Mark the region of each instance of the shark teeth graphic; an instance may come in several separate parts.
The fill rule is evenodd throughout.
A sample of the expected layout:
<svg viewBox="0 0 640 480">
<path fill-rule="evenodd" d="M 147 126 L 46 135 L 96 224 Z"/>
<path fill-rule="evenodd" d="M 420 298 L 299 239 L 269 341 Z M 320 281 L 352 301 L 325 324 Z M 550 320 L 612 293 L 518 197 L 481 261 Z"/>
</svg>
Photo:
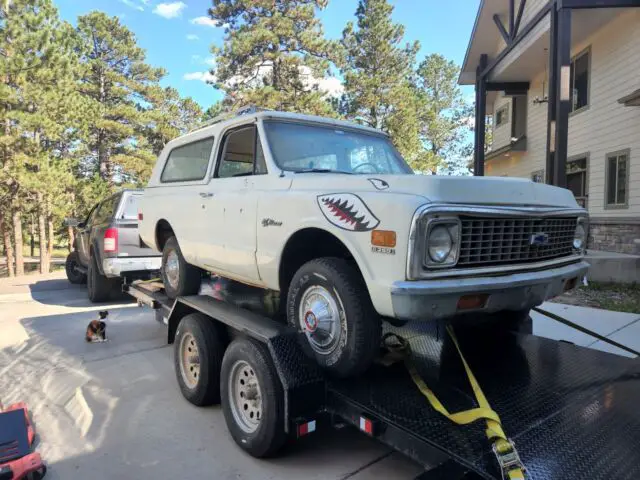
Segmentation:
<svg viewBox="0 0 640 480">
<path fill-rule="evenodd" d="M 318 196 L 318 204 L 322 212 L 329 222 L 342 229 L 352 231 L 368 231 L 372 230 L 378 226 L 380 222 L 378 218 L 374 215 L 361 198 L 354 194 L 348 193 L 337 193 Z"/>
</svg>

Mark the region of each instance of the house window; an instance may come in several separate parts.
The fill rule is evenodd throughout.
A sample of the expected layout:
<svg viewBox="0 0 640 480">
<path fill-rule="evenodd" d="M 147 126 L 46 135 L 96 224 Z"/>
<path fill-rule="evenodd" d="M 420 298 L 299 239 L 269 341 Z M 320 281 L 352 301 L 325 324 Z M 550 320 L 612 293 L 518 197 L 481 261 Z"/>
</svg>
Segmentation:
<svg viewBox="0 0 640 480">
<path fill-rule="evenodd" d="M 545 179 L 544 178 L 544 170 L 540 170 L 532 172 L 531 176 L 531 180 L 536 183 L 544 183 Z"/>
<path fill-rule="evenodd" d="M 571 97 L 571 110 L 576 111 L 588 106 L 589 102 L 589 81 L 590 59 L 590 50 L 588 49 L 576 55 L 572 60 L 570 71 Z"/>
<path fill-rule="evenodd" d="M 585 208 L 586 208 L 588 195 L 587 184 L 588 155 L 584 155 L 574 157 L 567 159 L 566 176 L 567 188 L 572 191 L 578 204 Z"/>
<path fill-rule="evenodd" d="M 623 151 L 608 154 L 606 158 L 606 207 L 611 208 L 626 208 L 628 204 L 629 168 L 629 155 L 630 151 L 628 149 Z"/>
<path fill-rule="evenodd" d="M 509 105 L 508 103 L 496 109 L 495 120 L 495 124 L 496 128 L 508 123 L 509 119 Z"/>
</svg>

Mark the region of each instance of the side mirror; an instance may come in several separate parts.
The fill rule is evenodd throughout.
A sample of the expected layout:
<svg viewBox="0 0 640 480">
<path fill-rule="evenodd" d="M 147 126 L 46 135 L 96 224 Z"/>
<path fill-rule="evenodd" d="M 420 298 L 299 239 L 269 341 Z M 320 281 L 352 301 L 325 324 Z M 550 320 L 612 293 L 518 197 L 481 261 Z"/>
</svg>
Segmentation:
<svg viewBox="0 0 640 480">
<path fill-rule="evenodd" d="M 83 224 L 78 219 L 74 218 L 65 218 L 64 223 L 64 225 L 70 227 L 74 227 L 76 228 L 81 226 Z"/>
</svg>

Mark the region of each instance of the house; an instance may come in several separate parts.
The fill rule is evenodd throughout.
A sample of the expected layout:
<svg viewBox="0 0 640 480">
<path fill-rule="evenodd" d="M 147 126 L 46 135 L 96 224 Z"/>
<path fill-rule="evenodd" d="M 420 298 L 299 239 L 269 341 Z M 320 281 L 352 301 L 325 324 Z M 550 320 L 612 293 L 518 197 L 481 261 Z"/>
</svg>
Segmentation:
<svg viewBox="0 0 640 480">
<path fill-rule="evenodd" d="M 589 248 L 640 255 L 640 7 L 640 0 L 481 0 L 475 24 L 458 83 L 476 86 L 476 132 L 474 162 L 474 174 L 482 175 L 525 177 L 537 182 L 545 182 L 571 189 L 578 202 L 587 208 L 591 217 Z M 486 146 L 484 133 L 487 117 L 492 123 L 492 143 Z"/>
</svg>

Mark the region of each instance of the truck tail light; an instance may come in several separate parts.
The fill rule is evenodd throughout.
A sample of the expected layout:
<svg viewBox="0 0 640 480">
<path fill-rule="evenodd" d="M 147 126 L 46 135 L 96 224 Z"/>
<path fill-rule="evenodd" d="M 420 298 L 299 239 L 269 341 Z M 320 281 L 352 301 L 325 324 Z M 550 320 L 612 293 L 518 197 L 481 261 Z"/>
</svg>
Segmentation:
<svg viewBox="0 0 640 480">
<path fill-rule="evenodd" d="M 104 234 L 104 243 L 103 241 L 104 248 L 104 252 L 111 253 L 116 252 L 118 248 L 118 232 L 117 228 L 108 228 Z"/>
<path fill-rule="evenodd" d="M 139 221 L 143 220 L 143 214 L 142 212 L 138 212 L 138 219 Z"/>
</svg>

